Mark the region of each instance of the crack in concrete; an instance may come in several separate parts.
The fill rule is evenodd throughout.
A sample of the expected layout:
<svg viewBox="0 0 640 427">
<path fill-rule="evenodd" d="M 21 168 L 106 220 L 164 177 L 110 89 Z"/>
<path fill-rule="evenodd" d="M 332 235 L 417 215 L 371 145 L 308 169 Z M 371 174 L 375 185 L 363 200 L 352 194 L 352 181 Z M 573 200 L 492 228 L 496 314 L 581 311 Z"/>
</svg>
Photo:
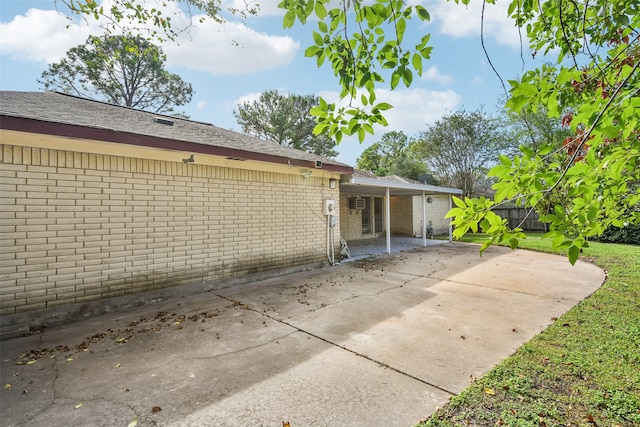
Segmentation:
<svg viewBox="0 0 640 427">
<path fill-rule="evenodd" d="M 205 357 L 189 357 L 185 360 L 205 360 L 214 359 L 227 356 L 241 353 L 246 351 L 251 350 L 257 349 L 275 343 L 279 340 L 287 338 L 297 333 L 299 330 L 294 330 L 284 335 L 281 335 L 275 338 L 260 344 L 244 347 L 240 349 L 214 355 Z M 251 311 L 258 312 L 250 308 L 246 308 Z M 177 361 L 174 363 L 182 363 Z"/>
<path fill-rule="evenodd" d="M 518 294 L 523 295 L 532 296 L 547 300 L 576 301 L 572 298 L 561 297 L 555 296 L 547 296 L 534 293 L 498 287 L 489 287 L 474 283 L 465 282 L 447 279 L 437 279 L 439 280 L 446 281 L 452 283 L 475 287 L 487 290 L 492 290 L 514 294 Z M 443 292 L 456 293 L 446 289 L 442 289 Z"/>
<path fill-rule="evenodd" d="M 426 278 L 439 280 L 443 280 L 435 278 L 431 276 L 447 268 L 446 265 L 437 259 L 435 263 L 440 264 L 440 268 L 425 275 L 418 275 L 409 273 L 393 272 L 394 273 L 409 276 L 413 276 L 412 278 L 403 282 L 402 284 L 383 289 L 373 293 L 356 295 L 351 296 L 329 304 L 325 304 L 313 309 L 309 309 L 308 312 L 312 313 L 322 309 L 348 301 L 363 297 L 367 297 L 376 296 L 389 291 L 404 287 L 413 281 L 422 278 Z M 342 284 L 348 283 L 354 278 L 351 277 Z M 284 319 L 290 319 L 296 316 L 288 316 Z"/>
<path fill-rule="evenodd" d="M 388 369 L 433 388 L 435 388 L 452 396 L 453 396 L 457 393 L 446 389 L 436 384 L 431 383 L 407 372 L 403 371 L 388 364 L 377 360 L 367 355 L 354 350 L 306 330 L 299 327 L 282 319 L 277 318 L 266 313 L 257 310 L 248 305 L 224 296 L 213 294 L 242 307 L 246 310 L 254 312 L 269 319 L 292 328 L 296 331 L 291 333 L 300 332 L 328 344 L 331 346 L 341 349 L 371 362 L 376 364 L 381 367 Z M 411 281 L 424 276 L 417 276 L 410 280 Z M 403 286 L 402 285 L 389 288 L 389 290 Z M 377 293 L 379 294 L 386 291 L 384 290 Z"/>
<path fill-rule="evenodd" d="M 44 413 L 48 410 L 55 405 L 56 397 L 56 383 L 59 377 L 59 373 L 57 364 L 59 359 L 54 355 L 50 358 L 53 359 L 52 365 L 52 369 L 54 373 L 53 377 L 51 380 L 51 395 L 47 404 L 39 411 L 30 418 L 33 419 L 39 416 Z M 44 335 L 47 332 L 43 330 L 39 337 L 39 342 L 37 348 L 40 349 L 43 347 Z"/>
</svg>

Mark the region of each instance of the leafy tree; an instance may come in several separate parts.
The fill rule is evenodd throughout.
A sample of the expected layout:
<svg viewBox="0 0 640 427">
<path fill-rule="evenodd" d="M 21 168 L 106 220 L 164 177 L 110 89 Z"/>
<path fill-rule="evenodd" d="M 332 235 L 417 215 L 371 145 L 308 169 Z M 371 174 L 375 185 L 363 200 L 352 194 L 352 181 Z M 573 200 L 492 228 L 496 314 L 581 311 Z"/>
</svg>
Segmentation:
<svg viewBox="0 0 640 427">
<path fill-rule="evenodd" d="M 488 173 L 497 180 L 494 199 L 454 199 L 457 206 L 448 213 L 456 227 L 454 236 L 459 237 L 470 231 L 483 231 L 491 236 L 481 250 L 496 242 L 508 241 L 513 248 L 524 235 L 519 228 L 509 229 L 507 222 L 490 210 L 499 203 L 519 201 L 532 210 L 542 210 L 542 221 L 548 223 L 554 248 L 566 248 L 570 262 L 576 261 L 582 248 L 588 246 L 587 239 L 602 234 L 607 227 L 640 223 L 640 212 L 633 208 L 640 203 L 640 143 L 638 122 L 640 117 L 640 0 L 596 0 L 585 3 L 562 0 L 540 2 L 512 0 L 507 12 L 515 24 L 527 37 L 533 54 L 541 53 L 551 62 L 524 73 L 520 79 L 510 81 L 508 107 L 515 112 L 537 113 L 539 106 L 544 106 L 550 118 L 560 121 L 572 134 L 559 149 L 547 143 L 535 150 L 524 146 L 519 156 L 500 156 L 500 163 Z M 322 100 L 313 112 L 318 118 L 317 132 L 365 136 L 375 123 L 385 123 L 383 112 L 391 106 L 375 104 L 376 87 L 386 83 L 381 70 L 388 70 L 392 90 L 402 81 L 407 86 L 411 84 L 414 73 L 422 74 L 422 60 L 430 57 L 429 35 L 425 34 L 415 46 L 405 46 L 404 35 L 410 17 L 428 20 L 430 16 L 424 7 L 400 0 L 350 1 L 327 10 L 325 0 L 283 0 L 279 6 L 285 9 L 284 26 L 291 27 L 297 20 L 304 25 L 312 14 L 317 17 L 317 30 L 313 32 L 314 44 L 307 48 L 306 56 L 315 57 L 319 67 L 328 61 L 339 81 L 344 99 L 360 96 L 361 107 L 339 108 Z M 484 0 L 487 8 L 496 0 Z M 562 161 L 558 161 L 559 150 L 563 150 Z M 456 0 L 465 4 L 475 0 Z"/>
<path fill-rule="evenodd" d="M 335 142 L 325 135 L 314 135 L 315 119 L 310 113 L 310 109 L 318 103 L 317 97 L 310 95 L 303 96 L 291 94 L 283 95 L 272 89 L 261 94 L 258 100 L 251 102 L 245 102 L 238 106 L 238 110 L 233 112 L 237 121 L 245 132 L 279 144 L 292 147 L 329 158 L 335 157 L 338 153 L 334 150 Z"/>
<path fill-rule="evenodd" d="M 427 168 L 425 163 L 418 159 L 416 151 L 413 148 L 415 141 L 411 140 L 402 132 L 393 131 L 383 134 L 381 141 L 376 142 L 364 150 L 360 157 L 356 161 L 356 165 L 358 169 L 371 172 L 379 176 L 396 175 L 411 179 L 417 180 L 427 173 Z"/>
<path fill-rule="evenodd" d="M 80 45 L 70 49 L 65 57 L 58 63 L 50 64 L 39 80 L 45 90 L 55 90 L 84 97 L 104 100 L 108 103 L 168 114 L 174 113 L 174 106 L 185 105 L 191 101 L 193 90 L 191 84 L 183 81 L 178 75 L 170 73 L 164 69 L 165 58 L 160 48 L 139 36 L 108 36 L 102 37 L 90 36 L 84 45 Z"/>
<path fill-rule="evenodd" d="M 638 122 L 640 115 L 640 0 L 595 0 L 588 2 L 557 0 L 543 2 L 512 0 L 507 13 L 528 41 L 532 54 L 544 55 L 550 62 L 525 72 L 520 79 L 510 81 L 508 107 L 514 111 L 537 112 L 540 104 L 547 109 L 549 118 L 558 120 L 571 131 L 572 137 L 564 142 L 564 160 L 557 161 L 559 151 L 547 144 L 535 150 L 526 147 L 518 156 L 501 156 L 501 163 L 489 173 L 497 179 L 495 199 L 455 199 L 456 206 L 451 212 L 457 238 L 468 231 L 482 230 L 491 236 L 482 249 L 495 242 L 508 241 L 514 248 L 524 236 L 519 229 L 509 230 L 506 223 L 490 211 L 492 207 L 506 201 L 520 200 L 532 210 L 551 200 L 552 209 L 541 218 L 548 223 L 554 248 L 566 248 L 570 262 L 576 261 L 588 238 L 600 235 L 608 228 L 640 223 L 640 185 L 640 143 Z M 327 0 L 282 0 L 279 6 L 286 11 L 282 22 L 286 28 L 314 21 L 313 42 L 304 53 L 316 59 L 318 66 L 329 65 L 337 78 L 342 98 L 352 101 L 345 107 L 328 103 L 321 98 L 312 112 L 317 118 L 316 133 L 326 132 L 340 142 L 344 135 L 358 135 L 360 140 L 373 131 L 373 124 L 387 125 L 383 114 L 392 105 L 376 102 L 376 88 L 387 83 L 392 90 L 401 83 L 410 87 L 415 74 L 422 74 L 424 59 L 430 58 L 429 34 L 425 34 L 411 47 L 404 36 L 411 19 L 430 20 L 426 7 L 401 0 L 354 0 L 332 3 Z M 172 33 L 171 23 L 153 16 L 155 9 L 145 9 L 140 0 L 115 0 L 115 12 L 143 10 L 147 13 L 140 18 Z M 101 11 L 95 1 L 59 0 L 71 4 L 80 13 L 97 14 Z M 186 4 L 196 6 L 215 18 L 217 1 L 186 0 Z M 490 7 L 496 0 L 483 0 L 483 6 Z M 453 0 L 465 4 L 479 0 Z"/>
<path fill-rule="evenodd" d="M 479 111 L 471 112 L 461 110 L 445 116 L 420 135 L 417 145 L 419 151 L 429 167 L 442 184 L 462 189 L 463 195 L 469 197 L 483 194 L 486 189 L 486 174 L 490 166 L 496 163 L 499 155 L 509 149 L 510 142 L 500 130 L 498 121 Z"/>
<path fill-rule="evenodd" d="M 571 134 L 570 130 L 563 126 L 559 120 L 549 117 L 547 109 L 543 106 L 539 106 L 536 111 L 523 111 L 515 112 L 506 108 L 501 108 L 500 122 L 500 126 L 504 128 L 508 139 L 512 141 L 515 151 L 502 153 L 511 156 L 521 154 L 517 147 L 524 146 L 536 151 L 542 147 L 548 145 L 558 148 L 562 147 L 562 142 Z"/>
<path fill-rule="evenodd" d="M 150 2 L 146 0 L 109 0 L 106 10 L 102 1 L 98 0 L 53 0 L 57 6 L 61 5 L 72 14 L 99 20 L 107 33 L 145 34 L 152 38 L 174 40 L 179 33 L 188 32 L 192 25 L 196 14 L 203 14 L 197 20 L 202 23 L 206 18 L 221 23 L 227 22 L 225 16 L 232 15 L 243 20 L 258 13 L 259 6 L 246 1 L 244 7 L 238 8 L 232 6 L 225 9 L 222 5 L 222 0 L 168 0 L 160 5 L 156 2 Z M 167 8 L 168 3 L 172 3 L 178 8 Z M 187 18 L 186 22 L 183 18 L 183 13 Z M 175 15 L 178 19 L 172 20 Z"/>
</svg>

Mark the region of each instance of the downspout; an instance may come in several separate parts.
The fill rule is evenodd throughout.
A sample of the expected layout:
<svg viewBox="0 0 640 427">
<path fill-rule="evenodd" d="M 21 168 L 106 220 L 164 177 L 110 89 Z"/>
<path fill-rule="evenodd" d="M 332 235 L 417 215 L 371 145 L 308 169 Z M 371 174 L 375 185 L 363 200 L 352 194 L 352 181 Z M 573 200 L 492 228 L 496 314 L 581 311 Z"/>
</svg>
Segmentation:
<svg viewBox="0 0 640 427">
<path fill-rule="evenodd" d="M 426 247 L 427 245 L 427 239 L 426 232 L 427 228 L 426 225 L 426 195 L 424 189 L 422 192 L 422 228 L 423 246 Z"/>
<path fill-rule="evenodd" d="M 390 254 L 391 252 L 391 247 L 390 224 L 390 191 L 389 187 L 386 187 L 386 195 L 385 199 L 386 203 L 386 237 L 387 253 Z"/>
<path fill-rule="evenodd" d="M 328 260 L 332 266 L 336 266 L 335 257 L 335 234 L 334 229 L 337 224 L 337 220 L 335 216 L 335 201 L 332 199 L 326 199 L 325 202 L 325 214 L 327 218 L 327 256 Z"/>
<path fill-rule="evenodd" d="M 327 257 L 329 262 L 331 266 L 335 266 L 334 240 L 334 236 L 333 230 L 331 226 L 331 216 L 327 214 Z"/>
</svg>

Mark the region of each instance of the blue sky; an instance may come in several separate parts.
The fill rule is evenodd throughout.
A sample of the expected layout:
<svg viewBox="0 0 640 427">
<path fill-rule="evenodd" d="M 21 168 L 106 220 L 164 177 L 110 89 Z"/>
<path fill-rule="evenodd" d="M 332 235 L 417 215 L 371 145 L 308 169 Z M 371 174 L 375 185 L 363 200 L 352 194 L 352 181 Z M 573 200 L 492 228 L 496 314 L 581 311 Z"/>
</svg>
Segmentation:
<svg viewBox="0 0 640 427">
<path fill-rule="evenodd" d="M 311 42 L 311 32 L 316 26 L 312 21 L 305 27 L 298 25 L 289 30 L 282 29 L 282 12 L 277 9 L 278 0 L 259 0 L 260 14 L 243 22 L 231 21 L 221 25 L 209 21 L 192 27 L 189 37 L 162 46 L 167 56 L 167 68 L 192 84 L 195 92 L 192 102 L 181 109 L 194 120 L 206 122 L 225 128 L 240 131 L 232 112 L 240 102 L 256 99 L 262 91 L 276 89 L 282 93 L 321 95 L 331 102 L 337 100 L 338 84 L 329 68 L 318 69 L 314 58 L 304 58 L 304 50 Z M 426 32 L 431 33 L 432 59 L 424 63 L 424 74 L 408 89 L 402 88 L 393 92 L 383 89 L 378 94 L 378 101 L 390 102 L 395 108 L 388 112 L 389 127 L 380 128 L 361 145 L 354 139 L 346 139 L 338 147 L 338 160 L 353 165 L 363 150 L 389 131 L 401 131 L 410 136 L 416 135 L 447 113 L 463 108 L 470 111 L 481 108 L 488 112 L 495 110 L 502 92 L 500 81 L 490 67 L 481 46 L 480 33 L 481 0 L 472 1 L 469 7 L 439 0 L 425 0 L 421 2 L 431 14 L 431 22 L 424 24 L 416 22 L 407 29 L 407 36 L 417 38 Z M 55 10 L 55 0 L 1 0 L 0 5 L 0 90 L 42 91 L 37 80 L 50 63 L 59 61 L 70 48 L 83 43 L 89 35 L 102 34 L 96 22 L 70 21 Z M 504 80 L 516 78 L 523 72 L 519 35 L 506 15 L 508 1 L 498 0 L 496 5 L 488 5 L 485 17 L 485 44 L 493 63 Z M 525 40 L 522 54 L 527 62 L 532 60 Z M 61 12 L 65 12 L 63 4 L 57 4 Z"/>
</svg>

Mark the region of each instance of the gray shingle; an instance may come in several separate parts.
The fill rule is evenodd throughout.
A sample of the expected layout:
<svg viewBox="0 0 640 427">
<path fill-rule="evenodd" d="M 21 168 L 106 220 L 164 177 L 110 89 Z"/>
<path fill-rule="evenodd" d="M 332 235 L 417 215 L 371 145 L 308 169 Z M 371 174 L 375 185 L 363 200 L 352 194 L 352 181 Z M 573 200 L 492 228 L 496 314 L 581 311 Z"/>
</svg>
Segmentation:
<svg viewBox="0 0 640 427">
<path fill-rule="evenodd" d="M 351 168 L 348 165 L 289 147 L 266 141 L 247 135 L 223 129 L 207 123 L 193 121 L 109 104 L 54 92 L 32 92 L 0 91 L 0 115 L 80 126 L 87 128 L 110 130 L 205 145 L 289 158 L 295 160 L 320 161 L 324 164 Z M 172 121 L 173 125 L 157 123 L 156 118 Z"/>
</svg>

